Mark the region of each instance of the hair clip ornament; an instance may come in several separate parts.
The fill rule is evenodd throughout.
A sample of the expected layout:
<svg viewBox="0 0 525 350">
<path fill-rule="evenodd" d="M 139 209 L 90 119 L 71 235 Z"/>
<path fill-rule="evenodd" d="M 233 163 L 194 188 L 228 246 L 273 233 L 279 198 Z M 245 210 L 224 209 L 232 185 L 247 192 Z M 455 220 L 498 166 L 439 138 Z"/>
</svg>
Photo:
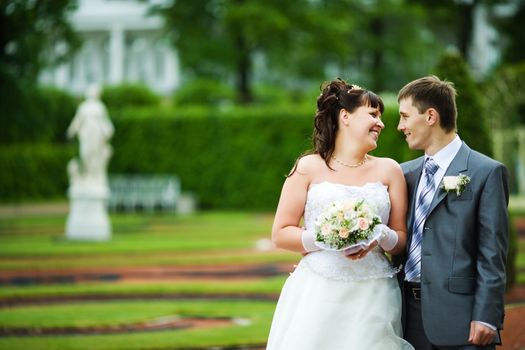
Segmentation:
<svg viewBox="0 0 525 350">
<path fill-rule="evenodd" d="M 349 93 L 353 90 L 366 90 L 361 87 L 357 85 L 351 85 L 351 88 L 346 92 Z"/>
</svg>

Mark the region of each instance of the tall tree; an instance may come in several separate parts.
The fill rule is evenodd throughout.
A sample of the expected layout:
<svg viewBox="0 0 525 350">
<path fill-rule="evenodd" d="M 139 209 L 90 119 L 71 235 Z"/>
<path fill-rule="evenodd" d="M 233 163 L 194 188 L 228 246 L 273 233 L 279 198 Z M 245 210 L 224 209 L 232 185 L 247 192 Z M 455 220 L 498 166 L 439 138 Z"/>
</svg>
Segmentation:
<svg viewBox="0 0 525 350">
<path fill-rule="evenodd" d="M 457 129 L 460 136 L 469 146 L 478 151 L 490 156 L 492 155 L 492 141 L 490 136 L 487 113 L 482 103 L 480 88 L 476 84 L 464 59 L 458 53 L 448 52 L 442 58 L 436 68 L 436 75 L 440 78 L 453 82 L 457 91 L 457 104 L 458 114 Z"/>
<path fill-rule="evenodd" d="M 261 54 L 272 73 L 279 72 L 278 81 L 299 80 L 341 75 L 365 84 L 374 89 L 398 88 L 399 80 L 405 81 L 429 70 L 435 62 L 429 49 L 432 44 L 436 51 L 435 41 L 431 32 L 425 29 L 424 13 L 419 5 L 397 0 L 319 0 L 315 1 L 307 0 L 197 0 L 192 2 L 176 0 L 170 7 L 159 10 L 165 15 L 174 45 L 178 49 L 184 71 L 188 75 L 209 76 L 227 80 L 233 71 L 239 102 L 249 102 L 252 98 L 253 58 Z"/>
<path fill-rule="evenodd" d="M 391 90 L 396 90 L 407 81 L 427 73 L 434 67 L 444 47 L 428 26 L 426 13 L 420 5 L 404 1 L 390 0 L 369 0 L 363 2 L 362 12 L 358 18 L 360 24 L 357 26 L 359 30 L 355 41 L 359 50 L 360 62 L 358 66 L 361 71 L 368 72 L 367 82 L 370 87 L 378 91 Z"/>
<path fill-rule="evenodd" d="M 34 117 L 38 110 L 34 107 L 32 98 L 39 74 L 43 68 L 61 62 L 71 55 L 75 48 L 79 47 L 79 41 L 75 35 L 68 21 L 67 16 L 76 6 L 76 0 L 0 0 L 0 104 L 2 112 L 1 117 L 3 126 L 0 138 L 2 142 L 20 141 L 25 137 L 30 137 L 32 132 L 38 133 L 38 126 L 33 123 Z"/>
<path fill-rule="evenodd" d="M 414 3 L 418 3 L 426 8 L 432 21 L 430 23 L 434 31 L 440 34 L 444 41 L 455 45 L 461 54 L 465 59 L 469 59 L 469 51 L 474 28 L 475 12 L 478 7 L 483 5 L 491 7 L 499 3 L 505 2 L 505 0 L 408 0 Z"/>
<path fill-rule="evenodd" d="M 525 60 L 525 51 L 522 46 L 525 42 L 525 27 L 523 24 L 525 20 L 525 0 L 518 0 L 516 3 L 516 11 L 510 18 L 506 18 L 503 20 L 497 20 L 496 25 L 507 41 L 503 53 L 503 61 L 506 62 L 516 63 Z"/>
<path fill-rule="evenodd" d="M 253 66 L 252 62 L 254 54 L 261 52 L 271 57 L 279 57 L 287 61 L 297 56 L 294 50 L 300 43 L 309 46 L 315 39 L 309 34 L 318 27 L 316 14 L 309 11 L 312 7 L 322 6 L 306 0 L 292 0 L 288 1 L 272 0 L 198 0 L 194 1 L 175 1 L 172 6 L 159 10 L 166 16 L 168 27 L 175 46 L 178 50 L 184 69 L 190 74 L 227 79 L 233 71 L 239 102 L 246 103 L 252 100 L 251 82 Z M 325 26 L 320 30 L 325 31 Z"/>
</svg>

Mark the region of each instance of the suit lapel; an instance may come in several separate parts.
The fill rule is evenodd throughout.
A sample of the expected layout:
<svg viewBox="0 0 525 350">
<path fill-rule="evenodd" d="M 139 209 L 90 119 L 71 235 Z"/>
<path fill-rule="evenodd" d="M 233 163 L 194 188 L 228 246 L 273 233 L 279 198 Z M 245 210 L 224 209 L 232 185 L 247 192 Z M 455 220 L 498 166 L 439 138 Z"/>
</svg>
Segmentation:
<svg viewBox="0 0 525 350">
<path fill-rule="evenodd" d="M 461 147 L 446 171 L 444 176 L 458 176 L 461 172 L 465 172 L 468 168 L 467 169 L 468 158 L 470 153 L 470 149 L 464 142 Z M 430 215 L 435 208 L 446 196 L 447 192 L 440 188 L 437 188 L 435 195 L 429 209 L 428 215 Z"/>
</svg>

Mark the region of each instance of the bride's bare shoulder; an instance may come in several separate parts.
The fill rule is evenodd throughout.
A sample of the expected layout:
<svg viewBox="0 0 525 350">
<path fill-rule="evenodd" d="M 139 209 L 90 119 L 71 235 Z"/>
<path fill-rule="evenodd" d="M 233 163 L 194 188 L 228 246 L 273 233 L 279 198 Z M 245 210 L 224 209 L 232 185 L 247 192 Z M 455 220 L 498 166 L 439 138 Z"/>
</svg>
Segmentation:
<svg viewBox="0 0 525 350">
<path fill-rule="evenodd" d="M 377 163 L 377 167 L 378 166 L 384 170 L 388 170 L 392 171 L 393 170 L 400 169 L 400 166 L 398 162 L 393 159 L 384 157 L 374 157 L 374 159 Z"/>
<path fill-rule="evenodd" d="M 323 165 L 325 164 L 323 158 L 318 154 L 309 154 L 301 157 L 297 160 L 297 171 L 301 173 L 308 174 L 312 174 L 322 169 Z"/>
<path fill-rule="evenodd" d="M 317 154 L 308 154 L 300 157 L 296 161 L 288 176 L 289 177 L 294 176 L 292 177 L 298 176 L 305 177 L 311 180 L 317 175 L 319 174 L 322 169 L 326 166 L 323 159 Z"/>
<path fill-rule="evenodd" d="M 394 159 L 381 157 L 375 157 L 377 173 L 381 174 L 381 181 L 385 184 L 389 184 L 393 181 L 399 181 L 404 179 L 403 173 L 400 164 L 396 161 Z"/>
</svg>

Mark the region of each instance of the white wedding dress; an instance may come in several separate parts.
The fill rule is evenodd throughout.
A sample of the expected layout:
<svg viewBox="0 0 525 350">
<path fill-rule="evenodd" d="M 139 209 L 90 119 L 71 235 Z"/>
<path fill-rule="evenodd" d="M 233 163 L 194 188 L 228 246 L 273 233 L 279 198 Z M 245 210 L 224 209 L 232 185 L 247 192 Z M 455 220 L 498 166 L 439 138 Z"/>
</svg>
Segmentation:
<svg viewBox="0 0 525 350">
<path fill-rule="evenodd" d="M 378 247 L 359 260 L 349 260 L 341 252 L 327 251 L 317 251 L 304 256 L 283 287 L 275 312 L 268 341 L 267 350 L 374 350 L 414 349 L 411 345 L 401 338 L 401 293 L 395 276 L 396 272 L 391 266 L 383 251 Z M 387 187 L 380 183 L 369 183 L 363 186 L 350 186 L 326 182 L 311 185 L 308 192 L 304 215 L 305 225 L 308 230 L 314 230 L 314 220 L 334 201 L 348 198 L 357 199 L 365 199 L 367 203 L 375 208 L 383 223 L 388 223 L 390 203 Z"/>
</svg>

